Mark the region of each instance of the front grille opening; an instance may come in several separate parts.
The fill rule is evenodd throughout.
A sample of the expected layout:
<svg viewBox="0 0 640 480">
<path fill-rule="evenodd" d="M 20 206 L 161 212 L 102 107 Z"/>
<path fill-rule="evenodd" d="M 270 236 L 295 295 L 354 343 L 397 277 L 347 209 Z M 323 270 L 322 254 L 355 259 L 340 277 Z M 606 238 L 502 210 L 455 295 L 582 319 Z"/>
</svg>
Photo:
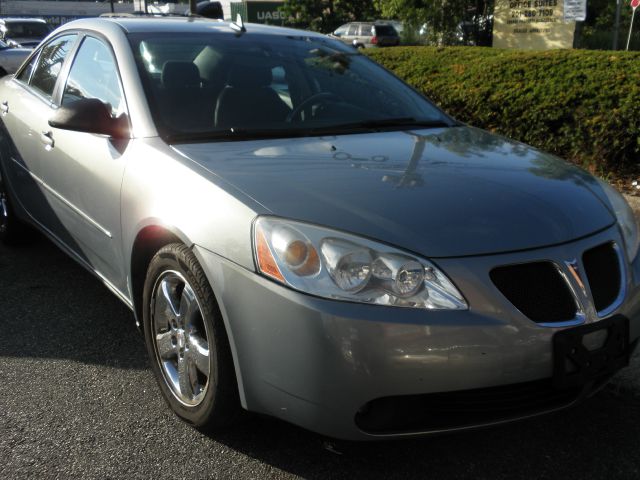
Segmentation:
<svg viewBox="0 0 640 480">
<path fill-rule="evenodd" d="M 357 426 L 366 433 L 383 434 L 422 432 L 451 429 L 487 424 L 525 417 L 567 406 L 577 400 L 581 392 L 580 388 L 561 390 L 554 389 L 550 379 L 496 387 L 453 392 L 389 397 L 376 399 L 364 405 L 356 415 L 355 420 Z"/>
<path fill-rule="evenodd" d="M 490 278 L 503 295 L 521 312 L 533 321 L 540 323 L 549 323 L 573 320 L 576 316 L 577 310 L 575 299 L 566 282 L 554 264 L 550 262 L 536 262 L 516 265 L 497 267 L 490 272 Z"/>
<path fill-rule="evenodd" d="M 609 242 L 586 251 L 583 255 L 583 262 L 586 274 L 590 287 L 595 307 L 598 312 L 602 311 L 613 304 L 619 295 L 622 283 L 618 254 L 613 243 Z"/>
</svg>

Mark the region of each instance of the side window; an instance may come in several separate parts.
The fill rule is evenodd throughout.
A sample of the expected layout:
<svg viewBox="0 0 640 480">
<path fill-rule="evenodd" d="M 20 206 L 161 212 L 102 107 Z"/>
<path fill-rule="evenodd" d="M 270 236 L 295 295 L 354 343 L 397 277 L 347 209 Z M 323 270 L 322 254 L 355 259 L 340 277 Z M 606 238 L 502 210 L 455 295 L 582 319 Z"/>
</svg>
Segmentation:
<svg viewBox="0 0 640 480">
<path fill-rule="evenodd" d="M 117 116 L 125 111 L 125 105 L 116 65 L 110 50 L 102 41 L 92 37 L 86 37 L 83 41 L 73 62 L 63 94 L 62 101 L 63 106 L 83 98 L 96 98 L 109 105 L 113 116 Z"/>
<path fill-rule="evenodd" d="M 348 25 L 343 25 L 336 29 L 333 34 L 338 37 L 340 37 L 346 34 L 348 27 Z"/>
<path fill-rule="evenodd" d="M 52 97 L 55 84 L 67 54 L 73 45 L 76 38 L 76 34 L 58 37 L 43 47 L 36 64 L 35 70 L 31 79 L 31 86 L 40 92 L 46 97 L 50 99 Z"/>
<path fill-rule="evenodd" d="M 290 95 L 289 86 L 286 76 L 286 72 L 282 66 L 276 66 L 271 69 L 272 79 L 271 87 L 286 104 L 292 109 L 291 93 Z"/>
<path fill-rule="evenodd" d="M 25 83 L 28 83 L 39 57 L 40 56 L 36 54 L 30 61 L 22 70 L 17 77 L 17 79 Z"/>
<path fill-rule="evenodd" d="M 356 36 L 357 34 L 358 29 L 359 25 L 357 24 L 351 24 L 349 27 L 347 35 L 350 36 Z"/>
<path fill-rule="evenodd" d="M 372 32 L 373 28 L 370 24 L 362 24 L 360 27 L 359 35 L 362 36 L 372 36 Z"/>
</svg>

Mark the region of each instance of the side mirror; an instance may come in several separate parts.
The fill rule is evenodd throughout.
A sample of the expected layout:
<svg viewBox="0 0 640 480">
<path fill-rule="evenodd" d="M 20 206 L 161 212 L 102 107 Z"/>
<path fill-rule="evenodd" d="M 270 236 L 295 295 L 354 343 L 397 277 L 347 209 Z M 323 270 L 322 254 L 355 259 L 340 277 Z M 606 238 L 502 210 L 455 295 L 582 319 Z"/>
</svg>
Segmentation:
<svg viewBox="0 0 640 480">
<path fill-rule="evenodd" d="M 123 114 L 116 118 L 112 117 L 110 108 L 100 100 L 95 98 L 84 98 L 73 102 L 65 106 L 60 107 L 49 120 L 48 124 L 52 127 L 67 130 L 89 133 L 104 135 L 118 139 L 129 138 L 129 126 L 127 116 Z"/>
</svg>

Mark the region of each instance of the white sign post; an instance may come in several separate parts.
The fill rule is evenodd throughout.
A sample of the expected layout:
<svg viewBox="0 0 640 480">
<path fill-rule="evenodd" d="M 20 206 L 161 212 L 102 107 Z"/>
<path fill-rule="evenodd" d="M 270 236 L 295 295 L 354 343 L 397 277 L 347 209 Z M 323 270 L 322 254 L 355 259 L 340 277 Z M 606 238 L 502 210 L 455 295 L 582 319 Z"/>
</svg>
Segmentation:
<svg viewBox="0 0 640 480">
<path fill-rule="evenodd" d="M 564 0 L 564 22 L 577 21 L 585 21 L 587 16 L 587 0 Z"/>
<path fill-rule="evenodd" d="M 631 6 L 633 10 L 631 22 L 626 50 L 628 51 L 629 49 L 632 33 L 634 21 L 636 10 L 640 4 L 640 0 L 631 0 L 630 6 Z"/>
</svg>

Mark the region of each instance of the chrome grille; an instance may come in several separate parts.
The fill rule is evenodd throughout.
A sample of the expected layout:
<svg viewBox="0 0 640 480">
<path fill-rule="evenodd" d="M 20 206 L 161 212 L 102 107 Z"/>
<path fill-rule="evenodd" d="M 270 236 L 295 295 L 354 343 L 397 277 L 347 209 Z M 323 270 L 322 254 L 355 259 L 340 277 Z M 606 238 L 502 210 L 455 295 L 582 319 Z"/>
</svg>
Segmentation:
<svg viewBox="0 0 640 480">
<path fill-rule="evenodd" d="M 583 263 L 596 310 L 599 312 L 605 311 L 615 303 L 620 293 L 622 285 L 622 278 L 618 253 L 614 243 L 608 242 L 586 251 L 583 255 Z"/>
<path fill-rule="evenodd" d="M 575 299 L 565 280 L 556 266 L 550 262 L 535 262 L 515 265 L 496 267 L 490 273 L 490 278 L 503 295 L 520 311 L 526 316 L 537 323 L 550 323 L 571 321 L 577 316 L 577 308 Z"/>
</svg>

